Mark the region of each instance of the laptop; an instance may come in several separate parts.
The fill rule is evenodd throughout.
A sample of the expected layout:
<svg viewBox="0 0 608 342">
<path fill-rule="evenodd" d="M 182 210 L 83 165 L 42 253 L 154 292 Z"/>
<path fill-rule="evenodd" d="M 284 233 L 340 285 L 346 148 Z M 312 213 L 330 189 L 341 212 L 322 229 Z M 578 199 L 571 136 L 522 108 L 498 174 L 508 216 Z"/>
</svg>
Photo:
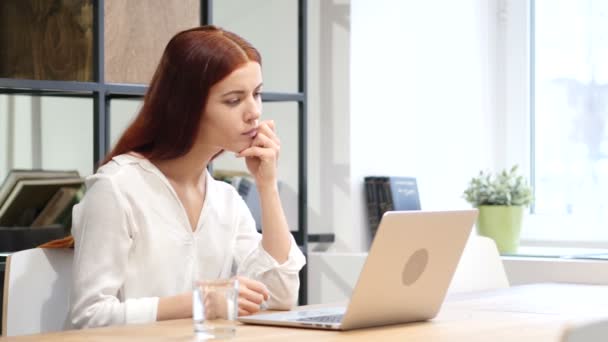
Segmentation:
<svg viewBox="0 0 608 342">
<path fill-rule="evenodd" d="M 346 307 L 326 307 L 296 311 L 268 313 L 239 317 L 240 322 L 255 324 L 338 330 L 346 330 L 428 320 L 434 318 L 439 311 L 477 216 L 477 209 L 453 211 L 389 211 L 383 215 L 365 263 Z"/>
</svg>

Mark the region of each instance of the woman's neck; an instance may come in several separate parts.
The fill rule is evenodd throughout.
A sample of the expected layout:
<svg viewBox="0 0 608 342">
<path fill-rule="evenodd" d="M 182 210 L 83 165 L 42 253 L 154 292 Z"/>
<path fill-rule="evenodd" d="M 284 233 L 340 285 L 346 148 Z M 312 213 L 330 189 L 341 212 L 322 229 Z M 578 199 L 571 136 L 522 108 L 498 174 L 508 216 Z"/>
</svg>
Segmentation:
<svg viewBox="0 0 608 342">
<path fill-rule="evenodd" d="M 206 145 L 195 145 L 188 153 L 180 157 L 168 160 L 153 160 L 151 161 L 170 181 L 182 184 L 190 184 L 197 185 L 204 177 L 204 172 L 214 155 L 216 155 L 219 151 L 217 148 Z"/>
</svg>

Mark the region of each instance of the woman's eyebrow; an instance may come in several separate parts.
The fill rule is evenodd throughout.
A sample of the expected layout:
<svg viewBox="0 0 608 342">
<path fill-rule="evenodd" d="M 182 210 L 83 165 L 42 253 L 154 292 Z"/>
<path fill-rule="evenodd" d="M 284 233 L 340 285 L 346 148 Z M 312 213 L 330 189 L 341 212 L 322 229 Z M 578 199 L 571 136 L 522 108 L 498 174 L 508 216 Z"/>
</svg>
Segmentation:
<svg viewBox="0 0 608 342">
<path fill-rule="evenodd" d="M 232 90 L 227 92 L 223 94 L 222 93 L 222 97 L 229 95 L 236 94 L 243 94 L 246 92 L 243 90 Z"/>
<path fill-rule="evenodd" d="M 241 89 L 237 89 L 235 90 L 231 90 L 221 95 L 223 97 L 229 95 L 238 94 L 238 95 L 246 93 L 246 91 Z M 256 91 L 260 89 L 262 87 L 263 83 L 260 83 L 255 89 Z"/>
</svg>

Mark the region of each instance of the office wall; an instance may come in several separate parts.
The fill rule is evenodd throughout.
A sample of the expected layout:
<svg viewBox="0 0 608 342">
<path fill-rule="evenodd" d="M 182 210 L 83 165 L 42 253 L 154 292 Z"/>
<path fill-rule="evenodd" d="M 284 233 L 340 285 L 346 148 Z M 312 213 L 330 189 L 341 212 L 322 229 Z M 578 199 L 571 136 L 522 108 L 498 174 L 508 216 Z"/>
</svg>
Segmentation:
<svg viewBox="0 0 608 342">
<path fill-rule="evenodd" d="M 350 0 L 349 32 L 350 57 L 349 116 L 343 117 L 324 106 L 330 118 L 323 117 L 322 125 L 335 120 L 334 129 L 347 143 L 339 165 L 333 165 L 321 157 L 320 168 L 335 175 L 334 184 L 345 183 L 340 191 L 325 187 L 320 188 L 320 197 L 338 202 L 333 222 L 342 220 L 342 224 L 328 226 L 328 231 L 335 232 L 337 241 L 331 248 L 332 253 L 312 253 L 310 257 L 309 296 L 311 303 L 341 300 L 348 297 L 360 270 L 370 241 L 367 225 L 362 177 L 373 174 L 415 176 L 418 180 L 423 210 L 469 207 L 460 196 L 468 181 L 480 168 L 489 167 L 501 157 L 491 153 L 500 141 L 495 132 L 501 122 L 497 120 L 497 71 L 501 67 L 496 63 L 497 1 L 471 0 L 454 2 L 434 0 L 430 1 Z M 328 139 L 321 130 L 320 139 Z"/>
<path fill-rule="evenodd" d="M 492 162 L 494 115 L 496 109 L 495 92 L 495 54 L 496 10 L 494 1 L 472 0 L 454 2 L 437 0 L 421 2 L 381 0 L 377 1 L 353 0 L 351 10 L 351 59 L 350 174 L 353 224 L 349 228 L 353 233 L 345 244 L 354 252 L 366 250 L 369 244 L 364 204 L 363 177 L 370 174 L 385 174 L 417 177 L 423 209 L 442 209 L 468 207 L 461 196 L 470 177 Z"/>
<path fill-rule="evenodd" d="M 352 237 L 357 232 L 352 230 L 352 220 L 350 176 L 350 97 L 351 23 L 350 0 L 309 0 L 309 62 L 308 79 L 309 83 L 308 134 L 308 227 L 309 233 L 336 233 L 336 240 L 332 247 L 333 250 L 350 250 Z"/>
</svg>

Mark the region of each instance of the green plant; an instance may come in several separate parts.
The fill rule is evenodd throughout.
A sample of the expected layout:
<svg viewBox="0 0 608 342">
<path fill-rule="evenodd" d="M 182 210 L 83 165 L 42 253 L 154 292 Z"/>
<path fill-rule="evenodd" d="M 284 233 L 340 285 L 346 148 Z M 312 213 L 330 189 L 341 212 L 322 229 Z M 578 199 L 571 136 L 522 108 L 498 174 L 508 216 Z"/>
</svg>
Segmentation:
<svg viewBox="0 0 608 342">
<path fill-rule="evenodd" d="M 505 170 L 497 174 L 493 174 L 489 172 L 480 171 L 479 175 L 471 179 L 466 190 L 464 192 L 464 198 L 475 207 L 487 205 L 524 206 L 531 204 L 533 199 L 532 194 L 532 190 L 524 176 L 518 174 L 518 166 L 514 165 L 509 171 Z"/>
</svg>

